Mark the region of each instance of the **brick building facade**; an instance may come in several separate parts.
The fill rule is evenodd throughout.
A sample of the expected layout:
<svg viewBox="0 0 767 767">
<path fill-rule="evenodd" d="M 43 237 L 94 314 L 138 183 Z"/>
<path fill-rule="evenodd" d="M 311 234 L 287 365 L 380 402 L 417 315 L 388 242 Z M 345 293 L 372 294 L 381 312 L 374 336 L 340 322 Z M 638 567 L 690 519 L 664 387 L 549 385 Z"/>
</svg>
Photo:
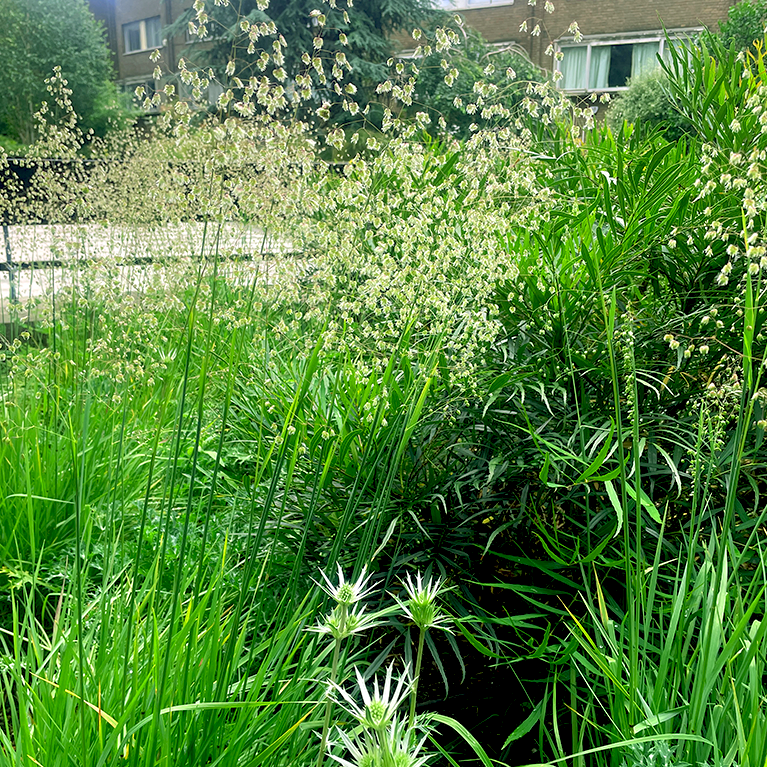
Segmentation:
<svg viewBox="0 0 767 767">
<path fill-rule="evenodd" d="M 174 36 L 168 36 L 167 29 L 187 9 L 192 5 L 192 0 L 88 0 L 95 17 L 104 23 L 115 66 L 118 85 L 131 92 L 140 84 L 148 95 L 152 94 L 156 86 L 153 75 L 156 64 L 150 58 L 153 51 L 158 50 L 161 54 L 159 64 L 163 74 L 176 73 L 178 61 L 190 44 L 205 45 L 183 31 Z M 213 100 L 220 90 L 216 90 L 208 95 Z"/>
<path fill-rule="evenodd" d="M 477 29 L 489 43 L 517 43 L 535 64 L 550 69 L 554 62 L 545 52 L 552 43 L 564 53 L 564 59 L 556 66 L 564 73 L 559 85 L 569 92 L 621 90 L 628 76 L 635 75 L 657 62 L 656 54 L 664 54 L 665 41 L 664 28 L 674 37 L 688 37 L 705 28 L 716 30 L 736 0 L 552 0 L 554 13 L 545 12 L 545 0 L 538 0 L 534 6 L 526 0 L 440 0 L 441 7 L 460 13 L 467 25 Z M 568 31 L 573 20 L 577 23 L 584 39 L 577 45 Z M 539 34 L 531 34 L 538 27 Z"/>
</svg>

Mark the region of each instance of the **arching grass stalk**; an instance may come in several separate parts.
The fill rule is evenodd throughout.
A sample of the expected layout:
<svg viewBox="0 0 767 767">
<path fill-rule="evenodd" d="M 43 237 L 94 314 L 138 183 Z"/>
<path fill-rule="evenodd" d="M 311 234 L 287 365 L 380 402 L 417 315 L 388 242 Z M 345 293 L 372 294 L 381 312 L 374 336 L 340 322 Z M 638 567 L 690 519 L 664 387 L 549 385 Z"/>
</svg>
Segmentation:
<svg viewBox="0 0 767 767">
<path fill-rule="evenodd" d="M 419 637 L 414 676 L 410 694 L 410 708 L 408 725 L 411 729 L 414 725 L 418 686 L 422 662 L 424 645 L 427 631 L 431 628 L 439 628 L 452 633 L 448 625 L 450 618 L 438 608 L 437 597 L 453 588 L 444 585 L 440 577 L 433 581 L 430 577 L 424 581 L 422 575 L 418 572 L 414 583 L 409 574 L 404 585 L 408 599 L 404 603 L 395 597 L 399 606 L 419 629 Z"/>
</svg>

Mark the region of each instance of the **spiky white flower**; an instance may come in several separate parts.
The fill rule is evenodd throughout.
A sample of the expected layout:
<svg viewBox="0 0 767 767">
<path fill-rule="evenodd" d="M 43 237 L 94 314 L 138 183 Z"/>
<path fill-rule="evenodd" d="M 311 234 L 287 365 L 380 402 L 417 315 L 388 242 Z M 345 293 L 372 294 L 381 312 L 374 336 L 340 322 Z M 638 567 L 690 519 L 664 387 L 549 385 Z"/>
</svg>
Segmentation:
<svg viewBox="0 0 767 767">
<path fill-rule="evenodd" d="M 392 690 L 393 662 L 387 669 L 382 691 L 379 685 L 378 677 L 374 678 L 372 696 L 369 692 L 364 678 L 356 666 L 355 673 L 360 694 L 362 698 L 363 705 L 359 704 L 348 692 L 338 685 L 333 686 L 343 700 L 338 702 L 349 714 L 359 721 L 362 725 L 380 733 L 384 731 L 392 722 L 397 709 L 409 693 L 412 685 L 408 665 L 397 681 L 396 686 Z"/>
<path fill-rule="evenodd" d="M 409 727 L 406 721 L 394 717 L 388 729 L 377 739 L 364 729 L 361 734 L 356 732 L 350 736 L 338 727 L 337 732 L 340 741 L 328 745 L 343 745 L 351 759 L 346 759 L 331 753 L 330 757 L 344 767 L 378 767 L 384 762 L 384 752 L 388 755 L 394 767 L 423 767 L 433 755 L 428 753 L 419 755 L 428 736 L 428 732 L 419 740 L 416 735 L 416 728 Z"/>
<path fill-rule="evenodd" d="M 324 571 L 320 570 L 320 573 L 325 582 L 324 584 L 314 581 L 323 591 L 331 597 L 340 605 L 350 606 L 362 600 L 376 589 L 374 586 L 368 586 L 371 576 L 366 576 L 366 567 L 364 567 L 357 580 L 353 583 L 346 581 L 342 568 L 337 564 L 338 580 L 337 586 L 333 584 Z"/>
<path fill-rule="evenodd" d="M 427 630 L 431 628 L 440 628 L 452 633 L 448 625 L 452 620 L 438 608 L 437 598 L 453 588 L 445 585 L 441 578 L 433 579 L 429 578 L 424 582 L 421 573 L 417 573 L 413 583 L 410 573 L 406 576 L 406 580 L 403 584 L 407 594 L 407 600 L 401 602 L 395 595 L 395 600 L 408 617 L 422 630 Z"/>
<path fill-rule="evenodd" d="M 328 634 L 339 641 L 381 625 L 383 617 L 393 611 L 391 608 L 373 613 L 365 614 L 364 606 L 355 606 L 350 610 L 346 604 L 339 604 L 321 621 L 309 630 L 321 634 Z"/>
<path fill-rule="evenodd" d="M 353 762 L 331 753 L 330 757 L 344 767 L 378 767 L 382 760 L 380 747 L 366 731 L 362 736 L 355 734 L 351 737 L 341 729 L 337 728 L 341 743 L 347 750 Z M 331 747 L 337 744 L 331 742 L 327 745 Z"/>
<path fill-rule="evenodd" d="M 395 717 L 387 732 L 388 748 L 393 757 L 395 767 L 421 767 L 431 758 L 432 754 L 425 754 L 419 757 L 419 753 L 429 735 L 428 730 L 419 741 L 416 736 L 416 728 L 409 726 L 406 720 L 400 721 Z"/>
</svg>

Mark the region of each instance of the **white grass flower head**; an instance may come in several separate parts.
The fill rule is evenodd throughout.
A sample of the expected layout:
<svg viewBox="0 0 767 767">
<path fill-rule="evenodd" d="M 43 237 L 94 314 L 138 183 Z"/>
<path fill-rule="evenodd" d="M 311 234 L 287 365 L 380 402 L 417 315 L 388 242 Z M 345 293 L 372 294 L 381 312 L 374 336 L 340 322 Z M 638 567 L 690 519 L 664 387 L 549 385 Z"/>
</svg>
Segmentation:
<svg viewBox="0 0 767 767">
<path fill-rule="evenodd" d="M 423 580 L 421 573 L 417 573 L 414 582 L 409 573 L 403 585 L 407 594 L 407 600 L 403 602 L 394 597 L 400 607 L 419 629 L 423 631 L 433 628 L 440 628 L 452 634 L 449 624 L 452 619 L 441 611 L 437 603 L 438 598 L 452 588 L 445 585 L 441 578 Z"/>
<path fill-rule="evenodd" d="M 366 576 L 366 567 L 364 567 L 358 579 L 353 583 L 346 581 L 340 564 L 337 566 L 338 576 L 338 581 L 337 586 L 333 584 L 324 571 L 320 570 L 320 573 L 325 583 L 315 582 L 323 591 L 331 597 L 340 605 L 344 605 L 348 607 L 362 600 L 376 589 L 374 586 L 367 586 L 371 576 Z"/>
<path fill-rule="evenodd" d="M 393 673 L 393 664 L 390 664 L 386 671 L 383 689 L 380 688 L 378 677 L 374 678 L 372 696 L 368 690 L 366 683 L 359 669 L 355 667 L 355 674 L 362 701 L 362 706 L 345 690 L 337 685 L 333 685 L 343 700 L 338 702 L 346 711 L 364 726 L 381 734 L 392 723 L 397 709 L 410 692 L 412 684 L 408 665 L 397 680 L 394 688 L 392 687 Z"/>
</svg>

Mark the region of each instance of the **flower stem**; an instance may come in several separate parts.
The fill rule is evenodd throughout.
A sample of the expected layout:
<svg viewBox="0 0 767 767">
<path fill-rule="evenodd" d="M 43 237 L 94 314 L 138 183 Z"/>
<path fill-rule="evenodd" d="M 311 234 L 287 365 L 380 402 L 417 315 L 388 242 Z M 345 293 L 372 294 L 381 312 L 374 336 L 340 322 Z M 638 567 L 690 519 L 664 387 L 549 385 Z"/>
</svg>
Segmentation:
<svg viewBox="0 0 767 767">
<path fill-rule="evenodd" d="M 414 724 L 415 713 L 417 693 L 422 661 L 424 643 L 426 630 L 421 628 L 419 636 L 419 641 L 418 645 L 414 678 L 411 694 L 409 722 L 409 726 L 412 728 Z"/>
<path fill-rule="evenodd" d="M 382 767 L 394 767 L 394 762 L 386 732 L 386 727 L 381 728 L 383 729 L 377 731 L 378 741 L 381 757 L 382 755 Z"/>
<path fill-rule="evenodd" d="M 322 733 L 321 744 L 319 751 L 317 763 L 317 767 L 322 767 L 330 724 L 330 720 L 332 707 L 332 701 L 329 695 L 325 705 L 325 714 Z M 336 638 L 332 661 L 330 680 L 331 686 L 335 684 L 337 680 L 338 666 L 342 638 L 340 636 Z M 342 631 L 345 627 L 346 617 L 346 606 L 342 605 L 341 627 Z"/>
</svg>

